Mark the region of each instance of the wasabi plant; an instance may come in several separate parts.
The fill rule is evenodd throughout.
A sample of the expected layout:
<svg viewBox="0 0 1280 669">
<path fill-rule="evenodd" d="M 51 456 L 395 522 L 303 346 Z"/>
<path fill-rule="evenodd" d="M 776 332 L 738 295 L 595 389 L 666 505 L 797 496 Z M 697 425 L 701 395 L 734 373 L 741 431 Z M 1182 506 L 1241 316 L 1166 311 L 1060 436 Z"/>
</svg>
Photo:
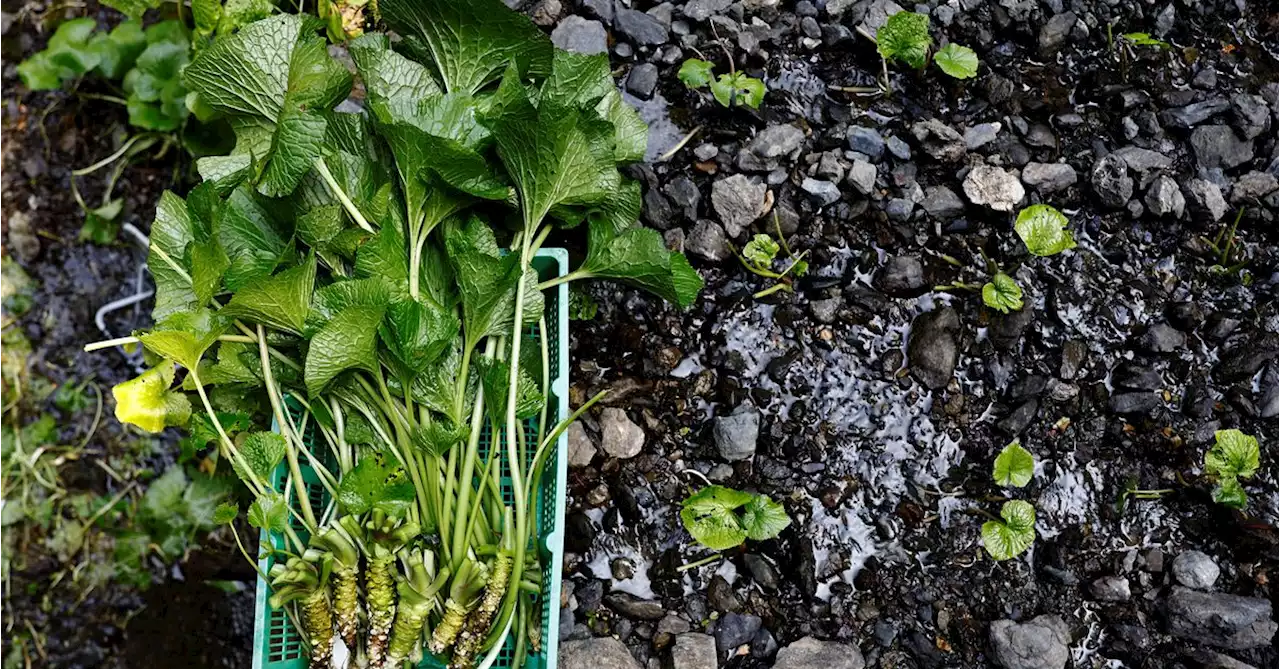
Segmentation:
<svg viewBox="0 0 1280 669">
<path fill-rule="evenodd" d="M 683 525 L 697 542 L 714 551 L 720 551 L 740 546 L 748 539 L 759 541 L 774 538 L 790 524 L 790 519 L 782 505 L 764 495 L 745 492 L 722 486 L 710 485 L 691 495 L 683 501 L 680 515 Z"/>
<path fill-rule="evenodd" d="M 1229 507 L 1242 510 L 1247 507 L 1248 501 L 1247 494 L 1240 482 L 1241 478 L 1251 478 L 1259 467 L 1260 453 L 1257 439 L 1236 429 L 1215 431 L 1215 443 L 1204 455 L 1205 473 L 1217 483 L 1212 493 L 1214 501 Z"/>
<path fill-rule="evenodd" d="M 687 308 L 703 284 L 682 254 L 667 251 L 659 233 L 639 226 L 640 190 L 618 167 L 643 158 L 648 128 L 620 97 L 606 58 L 558 51 L 535 25 L 497 0 L 381 0 L 381 17 L 399 37 L 395 50 L 388 34 L 369 31 L 347 45 L 366 96 L 360 113 L 335 111 L 351 90 L 354 76 L 328 53 L 323 21 L 279 14 L 218 37 L 185 68 L 184 81 L 199 104 L 226 116 L 236 133 L 233 150 L 196 161 L 203 182 L 184 198 L 165 192 L 152 227 L 149 265 L 156 285 L 155 328 L 88 348 L 139 342 L 158 360 L 156 369 L 123 386 L 116 415 L 151 431 L 180 422 L 183 413 L 250 491 L 249 522 L 274 538 L 268 549 L 271 605 L 291 610 L 308 645 L 311 667 L 325 667 L 339 639 L 362 666 L 393 667 L 428 653 L 456 668 L 490 660 L 511 640 L 517 667 L 541 642 L 542 556 L 532 545 L 540 480 L 560 436 L 601 394 L 555 425 L 549 424 L 550 358 L 544 291 L 572 281 L 597 278 L 620 281 Z M 540 277 L 532 263 L 550 232 L 584 229 L 588 248 L 583 264 L 562 277 Z M 315 506 L 301 474 L 305 462 L 332 502 Z M 237 407 L 247 419 L 229 420 Z"/>
<path fill-rule="evenodd" d="M 888 74 L 888 62 L 897 61 L 917 70 L 923 70 L 929 63 L 933 42 L 929 32 L 929 15 L 914 12 L 900 11 L 888 17 L 873 38 L 882 61 L 882 76 L 881 87 L 883 94 L 892 90 Z M 954 43 L 949 43 L 933 55 L 933 60 L 944 73 L 956 79 L 967 79 L 976 76 L 979 60 L 975 52 L 970 48 Z"/>
<path fill-rule="evenodd" d="M 1030 254 L 1043 257 L 1055 255 L 1063 251 L 1075 248 L 1076 244 L 1073 236 L 1068 227 L 1068 219 L 1058 210 L 1048 205 L 1039 204 L 1025 208 L 1019 212 L 1014 225 L 1015 231 L 1024 243 Z"/>
<path fill-rule="evenodd" d="M 708 88 L 718 103 L 727 108 L 743 105 L 756 109 L 762 102 L 767 89 L 762 81 L 736 70 L 730 56 L 730 73 L 715 75 L 713 63 L 705 60 L 693 58 L 685 60 L 676 76 L 690 89 Z"/>
<path fill-rule="evenodd" d="M 730 244 L 731 250 L 747 270 L 759 276 L 775 281 L 774 285 L 754 294 L 754 298 L 759 299 L 779 291 L 794 292 L 793 282 L 794 278 L 804 276 L 808 271 L 807 251 L 796 254 L 791 250 L 781 230 L 776 212 L 774 217 L 776 240 L 767 234 L 756 234 L 743 248 L 740 252 Z M 784 263 L 781 270 L 775 270 L 775 263 L 780 260 Z M 784 256 L 779 258 L 780 250 Z"/>
<path fill-rule="evenodd" d="M 979 513 L 989 518 L 981 528 L 982 544 L 993 560 L 1002 561 L 1015 557 L 1029 548 L 1035 540 L 1035 509 L 1030 503 L 1019 500 L 1009 500 L 1003 504 L 999 518 L 979 509 Z M 1032 480 L 1035 464 L 1033 456 L 1016 441 L 1005 446 L 994 461 L 992 476 L 994 482 L 1001 487 L 1024 487 Z"/>
</svg>

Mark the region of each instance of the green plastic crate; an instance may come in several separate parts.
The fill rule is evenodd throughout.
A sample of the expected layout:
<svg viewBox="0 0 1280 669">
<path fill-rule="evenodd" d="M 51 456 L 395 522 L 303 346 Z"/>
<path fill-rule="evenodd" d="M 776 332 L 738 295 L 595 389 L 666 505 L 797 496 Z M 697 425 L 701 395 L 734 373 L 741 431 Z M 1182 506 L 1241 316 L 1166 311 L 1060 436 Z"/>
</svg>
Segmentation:
<svg viewBox="0 0 1280 669">
<path fill-rule="evenodd" d="M 564 532 L 564 517 L 567 471 L 567 433 L 560 436 L 545 470 L 534 515 L 537 530 L 536 543 L 544 564 L 542 610 L 542 649 L 540 654 L 529 656 L 524 664 L 530 669 L 556 669 L 560 609 L 559 605 Z M 270 586 L 259 577 L 256 587 L 253 669 L 305 669 L 307 662 L 301 639 L 284 610 L 273 609 L 269 604 Z M 547 322 L 549 330 L 550 379 L 547 416 L 549 428 L 568 415 L 568 284 L 562 284 L 544 293 Z M 532 264 L 542 281 L 568 273 L 568 253 L 563 248 L 540 249 Z M 300 467 L 314 508 L 323 508 L 330 498 L 312 469 L 303 461 Z M 514 646 L 514 629 L 493 667 L 510 667 Z M 287 476 L 287 469 L 282 463 L 273 474 L 272 486 L 281 491 Z M 261 532 L 260 540 L 280 548 L 285 540 L 281 534 Z M 422 669 L 438 669 L 443 666 L 428 657 L 418 666 Z M 268 557 L 259 561 L 263 572 L 268 572 L 275 559 Z M 487 425 L 481 439 L 482 452 L 488 448 L 490 436 Z M 536 433 L 537 418 L 525 422 L 526 433 Z M 505 497 L 510 495 L 509 479 L 504 476 L 502 489 Z M 291 515 L 290 521 L 304 540 L 308 538 Z"/>
</svg>

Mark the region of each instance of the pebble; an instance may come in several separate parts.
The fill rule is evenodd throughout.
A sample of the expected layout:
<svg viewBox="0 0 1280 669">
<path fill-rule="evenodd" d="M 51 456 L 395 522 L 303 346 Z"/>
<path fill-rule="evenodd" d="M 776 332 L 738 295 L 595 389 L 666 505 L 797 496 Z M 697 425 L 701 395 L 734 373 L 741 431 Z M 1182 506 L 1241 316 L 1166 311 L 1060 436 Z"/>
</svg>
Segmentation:
<svg viewBox="0 0 1280 669">
<path fill-rule="evenodd" d="M 804 637 L 779 650 L 773 669 L 865 669 L 865 661 L 858 646 L 832 641 L 824 641 L 809 637 Z"/>
<path fill-rule="evenodd" d="M 1194 212 L 1207 215 L 1211 221 L 1216 221 L 1222 218 L 1228 211 L 1228 205 L 1224 199 L 1220 188 L 1215 184 L 1204 179 L 1192 178 L 1185 182 L 1183 188 L 1186 199 Z"/>
<path fill-rule="evenodd" d="M 930 216 L 941 219 L 947 219 L 958 216 L 964 213 L 965 207 L 963 200 L 951 190 L 944 186 L 931 186 L 926 189 L 924 199 L 920 204 Z"/>
<path fill-rule="evenodd" d="M 1193 151 L 1200 166 L 1206 168 L 1220 167 L 1227 169 L 1237 167 L 1251 160 L 1253 156 L 1253 142 L 1239 138 L 1231 127 L 1223 125 L 1198 126 L 1192 133 L 1190 140 Z"/>
<path fill-rule="evenodd" d="M 1056 615 L 1046 614 L 1020 624 L 1010 620 L 1001 620 L 990 623 L 989 636 L 996 662 L 1005 669 L 1063 669 L 1070 658 L 1069 645 L 1071 641 L 1070 628 L 1062 618 Z"/>
<path fill-rule="evenodd" d="M 661 620 L 667 613 L 659 601 L 638 598 L 622 592 L 613 592 L 604 596 L 603 601 L 606 606 L 629 618 L 637 620 L 650 620 L 654 621 Z"/>
<path fill-rule="evenodd" d="M 1166 323 L 1159 323 L 1149 327 L 1140 339 L 1139 344 L 1144 350 L 1154 353 L 1172 353 L 1184 349 L 1186 345 L 1186 336 L 1172 326 Z"/>
<path fill-rule="evenodd" d="M 1128 166 L 1124 159 L 1113 153 L 1099 159 L 1095 164 L 1091 172 L 1091 182 L 1095 193 L 1104 205 L 1110 208 L 1119 209 L 1124 208 L 1132 194 L 1134 186 L 1134 181 L 1128 174 Z"/>
<path fill-rule="evenodd" d="M 851 126 L 846 134 L 846 141 L 851 150 L 864 155 L 872 162 L 878 162 L 882 156 L 885 148 L 885 142 L 875 129 L 862 126 Z"/>
<path fill-rule="evenodd" d="M 1172 562 L 1172 573 L 1179 583 L 1189 588 L 1200 590 L 1210 590 L 1219 578 L 1220 570 L 1216 563 L 1209 556 L 1202 552 L 1193 550 L 1181 552 Z"/>
<path fill-rule="evenodd" d="M 801 188 L 809 197 L 809 199 L 815 206 L 822 207 L 830 205 L 840 200 L 841 194 L 839 188 L 835 184 L 828 181 L 805 177 L 801 184 Z"/>
<path fill-rule="evenodd" d="M 738 407 L 732 415 L 714 418 L 713 436 L 722 459 L 733 462 L 748 459 L 755 454 L 759 431 L 760 414 L 756 408 L 747 403 Z"/>
<path fill-rule="evenodd" d="M 911 159 L 911 150 L 909 145 L 899 137 L 895 136 L 890 136 L 885 142 L 886 147 L 895 158 L 905 161 Z"/>
<path fill-rule="evenodd" d="M 912 134 L 929 155 L 942 162 L 957 162 L 963 159 L 968 152 L 963 139 L 960 134 L 949 126 L 939 121 L 931 119 L 915 123 L 911 128 Z"/>
<path fill-rule="evenodd" d="M 976 150 L 996 140 L 1001 129 L 1001 123 L 997 122 L 990 122 L 976 125 L 965 130 L 963 138 L 967 149 L 971 151 Z"/>
<path fill-rule="evenodd" d="M 881 292 L 892 297 L 915 297 L 927 291 L 929 287 L 925 277 L 923 264 L 920 258 L 915 256 L 894 256 L 887 259 L 885 263 L 877 272 L 873 280 L 873 286 Z"/>
<path fill-rule="evenodd" d="M 1025 193 L 1023 186 L 1016 176 L 1000 168 L 987 165 L 978 165 L 971 169 L 963 183 L 963 190 L 973 204 L 984 205 L 995 211 L 1010 212 L 1023 200 Z"/>
<path fill-rule="evenodd" d="M 716 641 L 713 636 L 701 633 L 692 632 L 676 635 L 671 652 L 671 669 L 716 669 L 718 662 Z"/>
<path fill-rule="evenodd" d="M 849 169 L 847 175 L 847 181 L 852 186 L 860 193 L 864 195 L 868 195 L 874 192 L 877 175 L 877 170 L 874 164 L 860 159 L 855 159 Z"/>
<path fill-rule="evenodd" d="M 623 409 L 612 407 L 606 407 L 601 413 L 600 419 L 601 435 L 601 448 L 608 456 L 623 459 L 628 459 L 634 457 L 640 453 L 645 443 L 645 434 L 642 428 L 631 420 Z"/>
<path fill-rule="evenodd" d="M 732 5 L 732 0 L 691 0 L 684 4 L 681 11 L 687 17 L 695 21 L 702 22 L 707 21 L 711 16 L 725 12 Z"/>
<path fill-rule="evenodd" d="M 1131 596 L 1130 584 L 1127 578 L 1120 576 L 1106 576 L 1093 581 L 1090 587 L 1090 592 L 1096 599 L 1106 602 L 1119 602 L 1128 601 Z"/>
<path fill-rule="evenodd" d="M 1057 52 L 1065 42 L 1069 33 L 1076 24 L 1077 18 L 1073 12 L 1068 11 L 1053 16 L 1041 27 L 1038 38 L 1039 47 L 1042 56 L 1051 56 Z"/>
<path fill-rule="evenodd" d="M 787 124 L 772 125 L 759 132 L 747 147 L 753 154 L 767 160 L 775 159 L 788 156 L 800 148 L 805 138 L 804 132 L 793 125 Z"/>
<path fill-rule="evenodd" d="M 714 182 L 712 186 L 711 198 L 712 206 L 728 231 L 733 231 L 747 227 L 764 213 L 765 197 L 767 186 L 740 174 L 734 175 Z M 737 237 L 737 234 L 730 234 L 729 237 Z"/>
<path fill-rule="evenodd" d="M 743 558 L 754 581 L 766 590 L 776 590 L 779 584 L 779 579 L 777 571 L 769 560 L 754 553 L 748 553 Z"/>
<path fill-rule="evenodd" d="M 1052 194 L 1065 189 L 1075 184 L 1078 178 L 1075 169 L 1070 165 L 1063 163 L 1043 163 L 1031 162 L 1024 166 L 1021 175 L 1022 181 L 1042 194 Z"/>
<path fill-rule="evenodd" d="M 561 643 L 559 649 L 558 666 L 564 669 L 641 669 L 641 666 L 621 641 L 612 637 L 595 638 Z"/>
<path fill-rule="evenodd" d="M 568 51 L 587 54 L 607 53 L 608 45 L 608 38 L 604 26 L 600 22 L 591 20 L 576 15 L 572 15 L 561 20 L 551 34 L 551 39 L 555 46 Z"/>
<path fill-rule="evenodd" d="M 613 24 L 614 29 L 624 35 L 632 42 L 638 45 L 661 45 L 669 39 L 668 27 L 663 22 L 653 15 L 635 10 L 621 7 L 616 7 Z"/>
<path fill-rule="evenodd" d="M 1185 106 L 1167 109 L 1159 113 L 1160 122 L 1167 127 L 1190 129 L 1209 119 L 1230 109 L 1231 105 L 1225 98 L 1214 98 L 1190 104 Z"/>
<path fill-rule="evenodd" d="M 650 63 L 641 63 L 632 68 L 625 81 L 625 87 L 627 91 L 646 101 L 651 98 L 656 87 L 658 79 L 658 67 Z"/>
<path fill-rule="evenodd" d="M 716 263 L 729 257 L 728 239 L 724 230 L 716 221 L 701 219 L 694 226 L 690 232 L 685 244 L 686 251 L 694 255 Z"/>
<path fill-rule="evenodd" d="M 568 447 L 568 462 L 570 466 L 577 467 L 590 465 L 597 452 L 596 447 L 580 422 L 576 421 L 569 426 L 567 439 Z"/>
<path fill-rule="evenodd" d="M 1113 395 L 1109 401 L 1109 407 L 1112 412 L 1118 414 L 1144 414 L 1161 405 L 1160 397 L 1150 392 L 1126 392 Z"/>
<path fill-rule="evenodd" d="M 733 652 L 739 647 L 750 642 L 761 627 L 762 621 L 759 616 L 731 612 L 721 617 L 717 623 L 714 634 L 717 647 L 721 656 L 727 656 Z"/>
<path fill-rule="evenodd" d="M 913 322 L 907 350 L 908 362 L 912 376 L 928 389 L 937 390 L 945 387 L 952 377 L 959 355 L 957 339 L 961 326 L 957 313 L 951 307 L 943 307 L 918 315 Z"/>
<path fill-rule="evenodd" d="M 1169 632 L 1176 637 L 1231 650 L 1243 650 L 1273 645 L 1278 625 L 1273 621 L 1272 604 L 1266 599 L 1218 593 L 1205 593 L 1174 585 L 1166 600 L 1166 616 Z"/>
</svg>

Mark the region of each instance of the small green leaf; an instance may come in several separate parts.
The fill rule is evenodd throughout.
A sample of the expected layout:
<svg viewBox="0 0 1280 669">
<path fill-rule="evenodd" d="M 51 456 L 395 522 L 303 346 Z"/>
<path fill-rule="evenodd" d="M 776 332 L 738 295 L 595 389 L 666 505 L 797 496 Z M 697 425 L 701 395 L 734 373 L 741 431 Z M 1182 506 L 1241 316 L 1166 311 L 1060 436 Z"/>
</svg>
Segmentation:
<svg viewBox="0 0 1280 669">
<path fill-rule="evenodd" d="M 271 432 L 254 432 L 246 436 L 237 449 L 257 481 L 264 482 L 270 481 L 272 473 L 284 458 L 287 450 L 287 443 L 282 435 Z M 248 473 L 237 471 L 246 482 L 254 479 Z"/>
<path fill-rule="evenodd" d="M 1022 297 L 1024 292 L 1013 278 L 1002 272 L 997 272 L 990 281 L 985 284 L 982 289 L 982 298 L 987 307 L 1007 314 L 1010 310 L 1016 311 L 1021 309 L 1023 305 Z"/>
<path fill-rule="evenodd" d="M 766 270 L 770 269 L 780 249 L 779 245 L 773 238 L 766 234 L 756 234 L 743 249 L 742 255 L 748 261 L 758 268 Z"/>
<path fill-rule="evenodd" d="M 124 199 L 116 198 L 97 208 L 87 211 L 85 221 L 81 228 L 79 235 L 79 241 L 88 241 L 100 245 L 108 245 L 114 242 L 119 232 L 119 225 L 117 220 L 122 210 Z"/>
<path fill-rule="evenodd" d="M 230 524 L 238 517 L 239 509 L 235 503 L 225 502 L 218 505 L 214 513 L 212 520 L 214 525 L 219 525 Z"/>
<path fill-rule="evenodd" d="M 402 517 L 415 500 L 415 489 L 404 470 L 391 454 L 380 451 L 365 451 L 360 457 L 356 467 L 342 477 L 338 488 L 337 501 L 348 514 L 362 514 L 372 510 L 380 510 L 392 517 Z"/>
<path fill-rule="evenodd" d="M 682 254 L 667 250 L 660 234 L 649 228 L 631 227 L 615 234 L 612 222 L 600 219 L 590 221 L 588 255 L 578 272 L 589 277 L 616 279 L 648 291 L 684 309 L 693 304 L 703 285 L 701 278 Z"/>
<path fill-rule="evenodd" d="M 1122 35 L 1123 38 L 1128 40 L 1138 46 L 1151 46 L 1161 48 L 1169 48 L 1169 44 L 1162 40 L 1150 36 L 1150 34 L 1142 32 L 1127 33 Z"/>
<path fill-rule="evenodd" d="M 1031 254 L 1039 256 L 1051 256 L 1077 246 L 1068 227 L 1068 219 L 1063 214 L 1053 207 L 1041 204 L 1028 207 L 1020 212 L 1015 223 L 1015 230 Z"/>
<path fill-rule="evenodd" d="M 967 79 L 976 76 L 979 65 L 979 60 L 975 52 L 971 49 L 953 42 L 946 45 L 935 54 L 934 61 L 943 72 L 956 79 Z"/>
<path fill-rule="evenodd" d="M 1234 509 L 1241 510 L 1247 509 L 1248 501 L 1247 494 L 1242 485 L 1236 478 L 1227 478 L 1221 480 L 1212 492 L 1212 497 L 1215 502 Z"/>
<path fill-rule="evenodd" d="M 1204 460 L 1206 471 L 1220 479 L 1252 477 L 1259 467 L 1260 453 L 1257 439 L 1236 429 L 1215 431 L 1215 444 L 1206 452 Z"/>
<path fill-rule="evenodd" d="M 317 265 L 314 253 L 301 264 L 272 276 L 259 278 L 242 287 L 220 312 L 226 316 L 240 319 L 300 335 L 305 325 L 314 288 Z"/>
<path fill-rule="evenodd" d="M 1027 502 L 1019 500 L 1009 500 L 1002 506 L 1001 515 L 1003 522 L 991 521 L 984 523 L 981 530 L 983 544 L 992 558 L 998 561 L 1010 559 L 1022 553 L 1031 546 L 1035 538 L 1035 508 Z"/>
<path fill-rule="evenodd" d="M 191 410 L 190 403 L 183 393 L 169 390 L 175 376 L 174 363 L 167 360 L 131 380 L 113 386 L 112 393 L 116 402 L 115 415 L 118 420 L 154 433 L 162 431 L 166 426 L 183 425 L 190 419 Z"/>
<path fill-rule="evenodd" d="M 289 512 L 285 499 L 280 493 L 268 490 L 251 504 L 247 513 L 247 519 L 251 526 L 271 532 L 283 532 L 288 528 Z"/>
<path fill-rule="evenodd" d="M 905 11 L 901 11 L 890 16 L 875 34 L 878 52 L 886 61 L 899 60 L 916 69 L 925 67 L 932 42 L 929 32 L 929 19 L 927 15 Z"/>
<path fill-rule="evenodd" d="M 730 107 L 740 104 L 744 104 L 754 109 L 759 107 L 767 90 L 764 84 L 759 80 L 748 76 L 742 72 L 737 72 L 732 74 L 721 74 L 710 86 L 713 96 L 723 107 Z"/>
<path fill-rule="evenodd" d="M 150 332 L 140 334 L 139 338 L 145 347 L 164 358 L 171 360 L 189 369 L 196 369 L 199 360 L 207 349 L 213 345 L 228 325 L 227 319 L 207 309 L 198 309 L 193 311 L 176 313 L 167 317 Z"/>
<path fill-rule="evenodd" d="M 998 455 L 994 463 L 992 476 L 997 485 L 1007 487 L 1025 487 L 1031 480 L 1034 473 L 1034 457 L 1016 441 L 1008 444 Z"/>
<path fill-rule="evenodd" d="M 777 536 L 790 524 L 791 520 L 782 505 L 761 494 L 757 494 L 742 510 L 742 526 L 749 539 L 759 541 L 771 539 Z"/>
<path fill-rule="evenodd" d="M 747 533 L 736 510 L 752 502 L 757 496 L 722 486 L 712 485 L 700 490 L 684 500 L 680 515 L 683 524 L 696 541 L 713 550 L 725 550 L 742 544 L 747 539 Z"/>
<path fill-rule="evenodd" d="M 438 457 L 443 456 L 456 445 L 466 438 L 466 433 L 444 420 L 436 420 L 424 428 L 420 426 L 415 429 L 412 436 L 413 446 L 418 452 Z"/>
<path fill-rule="evenodd" d="M 694 89 L 708 86 L 713 78 L 714 65 L 709 61 L 693 58 L 684 61 L 677 74 L 678 78 L 689 88 Z"/>
</svg>

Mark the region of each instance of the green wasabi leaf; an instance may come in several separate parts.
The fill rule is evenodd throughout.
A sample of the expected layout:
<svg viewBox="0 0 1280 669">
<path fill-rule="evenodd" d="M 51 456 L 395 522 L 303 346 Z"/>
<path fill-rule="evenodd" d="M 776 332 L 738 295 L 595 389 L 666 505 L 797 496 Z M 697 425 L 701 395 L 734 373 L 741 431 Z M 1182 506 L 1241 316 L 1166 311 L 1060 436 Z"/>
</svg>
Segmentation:
<svg viewBox="0 0 1280 669">
<path fill-rule="evenodd" d="M 239 384 L 247 386 L 260 386 L 263 381 L 259 374 L 257 360 L 259 355 L 256 347 L 251 348 L 249 344 L 229 342 L 219 344 L 215 362 L 211 363 L 206 359 L 201 361 L 200 374 L 201 381 L 207 385 Z M 184 390 L 194 390 L 194 384 L 190 376 L 183 383 Z M 251 359 L 252 368 L 244 362 Z"/>
<path fill-rule="evenodd" d="M 756 494 L 751 501 L 744 506 L 742 512 L 741 524 L 749 539 L 759 541 L 771 539 L 777 536 L 790 524 L 791 520 L 782 505 L 764 495 Z"/>
<path fill-rule="evenodd" d="M 1007 487 L 1025 487 L 1031 480 L 1034 473 L 1034 457 L 1015 440 L 1006 446 L 998 455 L 994 462 L 992 476 L 997 485 Z"/>
<path fill-rule="evenodd" d="M 105 78 L 113 80 L 121 79 L 134 64 L 148 44 L 140 21 L 130 20 L 119 24 L 108 33 L 98 33 L 90 40 L 88 48 L 98 55 L 99 60 L 97 68 Z"/>
<path fill-rule="evenodd" d="M 742 544 L 747 539 L 747 533 L 736 510 L 750 503 L 755 499 L 754 495 L 721 486 L 711 485 L 700 490 L 684 500 L 680 516 L 685 528 L 696 541 L 713 550 L 725 550 Z"/>
<path fill-rule="evenodd" d="M 678 79 L 689 88 L 694 89 L 708 86 L 713 78 L 714 65 L 709 61 L 693 58 L 684 60 L 677 74 Z"/>
<path fill-rule="evenodd" d="M 703 285 L 702 279 L 692 268 L 682 254 L 667 250 L 660 234 L 649 228 L 632 227 L 615 234 L 611 222 L 600 220 L 590 222 L 588 255 L 578 272 L 587 277 L 616 279 L 648 291 L 683 308 L 690 307 Z"/>
<path fill-rule="evenodd" d="M 162 0 L 104 0 L 104 4 L 119 11 L 131 19 L 140 19 L 145 12 L 149 9 L 154 9 L 160 6 Z"/>
<path fill-rule="evenodd" d="M 251 504 L 247 513 L 247 519 L 250 525 L 270 532 L 283 532 L 288 528 L 289 512 L 285 499 L 280 493 L 268 490 Z"/>
<path fill-rule="evenodd" d="M 754 109 L 759 107 L 767 90 L 763 82 L 749 76 L 742 72 L 720 74 L 715 81 L 710 84 L 710 89 L 714 97 L 722 106 L 727 107 L 743 104 Z"/>
<path fill-rule="evenodd" d="M 92 16 L 64 21 L 50 38 L 46 49 L 19 63 L 17 71 L 24 84 L 31 90 L 49 90 L 59 88 L 65 82 L 85 74 L 100 64 L 101 57 L 97 50 L 90 47 L 90 41 L 97 22 Z"/>
<path fill-rule="evenodd" d="M 1215 444 L 1206 453 L 1204 459 L 1206 471 L 1220 479 L 1252 477 L 1259 467 L 1260 453 L 1257 439 L 1236 429 L 1215 431 Z"/>
<path fill-rule="evenodd" d="M 1031 254 L 1039 256 L 1051 256 L 1076 246 L 1073 236 L 1068 228 L 1068 219 L 1056 209 L 1047 205 L 1033 205 L 1020 211 L 1015 223 L 1015 230 Z"/>
<path fill-rule="evenodd" d="M 983 524 L 981 531 L 983 544 L 992 558 L 998 561 L 1010 559 L 1022 553 L 1031 546 L 1035 538 L 1035 509 L 1031 504 L 1020 500 L 1011 500 L 1004 503 L 1001 512 L 1002 521 L 989 521 Z"/>
<path fill-rule="evenodd" d="M 480 362 L 482 377 L 481 381 L 485 391 L 485 409 L 491 421 L 499 425 L 506 419 L 509 383 L 510 367 L 506 362 L 497 360 L 485 360 Z M 523 420 L 537 415 L 545 404 L 546 397 L 541 393 L 538 382 L 523 368 L 518 371 L 516 406 L 516 415 L 518 419 Z"/>
<path fill-rule="evenodd" d="M 304 330 L 304 335 L 311 336 L 343 310 L 353 306 L 386 308 L 392 301 L 392 291 L 386 281 L 378 278 L 368 278 L 335 282 L 316 291 Z"/>
<path fill-rule="evenodd" d="M 380 0 L 379 7 L 383 20 L 404 38 L 405 47 L 419 62 L 430 64 L 446 92 L 474 94 L 493 81 L 510 65 L 523 77 L 541 77 L 549 73 L 553 49 L 549 38 L 523 15 L 509 10 L 500 0 Z"/>
<path fill-rule="evenodd" d="M 385 312 L 385 307 L 352 306 L 347 308 L 336 315 L 313 336 L 307 354 L 305 364 L 305 380 L 308 393 L 314 397 L 340 373 L 349 369 L 361 369 L 371 372 L 377 371 L 377 333 Z"/>
<path fill-rule="evenodd" d="M 287 444 L 283 436 L 273 432 L 255 432 L 245 436 L 238 449 L 249 469 L 258 481 L 270 481 L 273 471 L 283 460 L 286 454 Z M 242 472 L 237 465 L 237 472 L 246 483 L 253 479 L 246 472 Z"/>
<path fill-rule="evenodd" d="M 967 79 L 976 76 L 979 64 L 979 60 L 975 52 L 970 48 L 954 43 L 948 43 L 935 54 L 934 61 L 943 72 L 956 79 Z"/>
<path fill-rule="evenodd" d="M 379 334 L 387 352 L 385 359 L 404 385 L 411 385 L 414 379 L 436 361 L 459 335 L 460 321 L 453 312 L 434 305 L 412 300 L 403 300 L 392 303 L 379 330 Z"/>
<path fill-rule="evenodd" d="M 191 405 L 183 393 L 170 390 L 175 374 L 173 362 L 166 360 L 135 378 L 113 386 L 112 393 L 116 403 L 115 416 L 120 422 L 131 424 L 152 433 L 160 432 L 167 426 L 178 426 L 186 424 L 191 414 Z"/>
<path fill-rule="evenodd" d="M 764 269 L 770 269 L 780 249 L 779 245 L 773 238 L 766 234 L 756 234 L 743 249 L 742 256 L 757 268 Z"/>
<path fill-rule="evenodd" d="M 466 438 L 466 432 L 445 421 L 435 421 L 424 427 L 420 426 L 415 428 L 412 438 L 414 448 L 419 452 L 437 457 L 441 457 Z"/>
<path fill-rule="evenodd" d="M 290 250 L 290 245 L 282 231 L 284 225 L 268 207 L 270 203 L 246 186 L 235 189 L 228 198 L 217 233 L 218 240 L 227 254 L 230 263 L 223 277 L 225 288 L 234 293 L 257 279 L 270 276 L 282 259 Z"/>
<path fill-rule="evenodd" d="M 990 281 L 985 284 L 982 289 L 982 298 L 987 307 L 1007 314 L 1010 310 L 1016 311 L 1021 309 L 1023 305 L 1022 297 L 1024 292 L 1013 278 L 1002 272 L 997 272 Z"/>
<path fill-rule="evenodd" d="M 239 509 L 237 505 L 233 503 L 225 502 L 218 505 L 212 517 L 212 524 L 219 525 L 231 524 L 238 517 Z"/>
<path fill-rule="evenodd" d="M 913 68 L 920 69 L 925 66 L 932 41 L 929 32 L 929 19 L 927 15 L 913 12 L 901 11 L 890 16 L 876 33 L 877 51 L 886 61 L 899 60 Z"/>
<path fill-rule="evenodd" d="M 213 345 L 229 324 L 227 319 L 207 309 L 198 309 L 193 311 L 174 313 L 156 325 L 152 331 L 140 334 L 139 338 L 145 347 L 166 359 L 171 360 L 189 369 L 196 369 L 199 360 L 207 349 Z"/>
<path fill-rule="evenodd" d="M 259 278 L 243 286 L 220 312 L 227 317 L 236 318 L 296 334 L 302 334 L 309 311 L 309 305 L 314 289 L 316 274 L 316 259 L 313 253 L 300 265 L 284 270 L 273 276 Z"/>
<path fill-rule="evenodd" d="M 361 455 L 355 468 L 343 476 L 339 484 L 337 500 L 346 513 L 357 515 L 376 510 L 384 512 L 390 517 L 402 518 L 415 499 L 415 490 L 404 470 L 389 452 L 365 450 Z"/>
<path fill-rule="evenodd" d="M 1242 510 L 1246 509 L 1248 505 L 1248 498 L 1247 493 L 1237 478 L 1223 478 L 1211 493 L 1213 501 L 1233 509 Z"/>
</svg>

